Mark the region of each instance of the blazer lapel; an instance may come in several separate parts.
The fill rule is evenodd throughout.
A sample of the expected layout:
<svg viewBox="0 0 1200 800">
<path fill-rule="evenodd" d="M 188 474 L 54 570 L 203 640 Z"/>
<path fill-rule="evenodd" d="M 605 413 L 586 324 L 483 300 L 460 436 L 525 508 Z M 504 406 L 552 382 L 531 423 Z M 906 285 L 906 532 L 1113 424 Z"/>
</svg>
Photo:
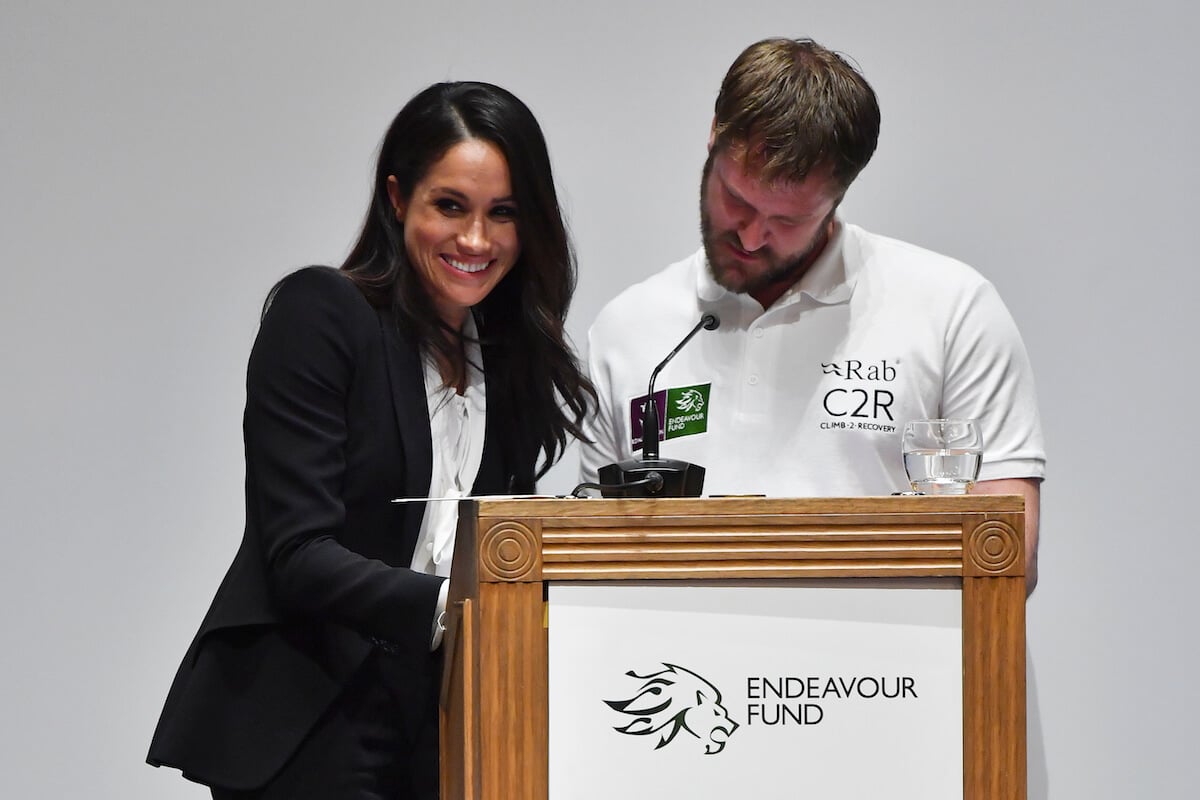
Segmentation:
<svg viewBox="0 0 1200 800">
<path fill-rule="evenodd" d="M 432 444 L 423 370 L 419 347 L 401 332 L 390 310 L 379 311 L 379 320 L 382 332 L 393 407 L 405 454 L 406 480 L 406 497 L 427 497 L 430 489 L 432 468 Z"/>
</svg>

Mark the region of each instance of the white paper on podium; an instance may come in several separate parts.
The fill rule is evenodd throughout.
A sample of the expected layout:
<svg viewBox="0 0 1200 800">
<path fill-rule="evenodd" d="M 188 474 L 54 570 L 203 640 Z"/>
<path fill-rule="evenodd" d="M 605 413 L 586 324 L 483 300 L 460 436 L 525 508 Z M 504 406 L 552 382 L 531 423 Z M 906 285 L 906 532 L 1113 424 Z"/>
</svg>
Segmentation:
<svg viewBox="0 0 1200 800">
<path fill-rule="evenodd" d="M 942 588 L 882 588 L 879 581 L 808 581 L 799 583 L 552 583 L 549 589 L 549 790 L 551 800 L 791 798 L 922 800 L 962 799 L 962 659 L 961 590 Z"/>
</svg>

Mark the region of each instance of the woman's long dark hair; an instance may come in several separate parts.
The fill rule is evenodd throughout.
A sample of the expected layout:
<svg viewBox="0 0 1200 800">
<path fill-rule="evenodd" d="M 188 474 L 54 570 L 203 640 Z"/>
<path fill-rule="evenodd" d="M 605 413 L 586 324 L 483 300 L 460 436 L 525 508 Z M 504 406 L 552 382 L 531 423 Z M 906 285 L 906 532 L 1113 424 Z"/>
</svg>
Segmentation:
<svg viewBox="0 0 1200 800">
<path fill-rule="evenodd" d="M 371 205 L 359 239 L 341 267 L 375 307 L 392 307 L 397 321 L 424 348 L 434 348 L 445 363 L 462 366 L 461 345 L 437 315 L 434 304 L 406 254 L 403 226 L 397 219 L 388 194 L 388 177 L 395 176 L 402 197 L 409 200 L 416 184 L 453 145 L 473 138 L 496 144 L 506 159 L 516 207 L 520 254 L 512 269 L 475 309 L 484 358 L 488 363 L 489 412 L 502 407 L 513 417 L 503 426 L 520 434 L 516 441 L 538 446 L 545 458 L 535 477 L 541 477 L 565 450 L 567 434 L 584 439 L 580 423 L 597 397 L 565 336 L 564 322 L 576 283 L 575 257 L 560 210 L 544 136 L 531 111 L 510 92 L 485 82 L 439 83 L 420 92 L 401 109 L 384 137 L 376 170 Z"/>
</svg>

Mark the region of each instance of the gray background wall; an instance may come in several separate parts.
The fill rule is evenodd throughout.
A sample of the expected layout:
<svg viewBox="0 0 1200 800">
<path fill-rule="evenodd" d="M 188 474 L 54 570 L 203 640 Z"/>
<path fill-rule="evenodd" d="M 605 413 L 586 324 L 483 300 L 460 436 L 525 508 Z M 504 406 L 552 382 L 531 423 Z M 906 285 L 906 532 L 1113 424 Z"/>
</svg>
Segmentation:
<svg viewBox="0 0 1200 800">
<path fill-rule="evenodd" d="M 1196 325 L 1197 97 L 1193 54 L 1200 14 L 1185 2 L 865 2 L 605 2 L 578 8 L 551 2 L 366 3 L 20 2 L 0 3 L 0 347 L 2 479 L 0 797 L 200 798 L 205 792 L 141 761 L 171 675 L 239 540 L 242 516 L 240 418 L 245 363 L 265 290 L 293 267 L 342 258 L 365 210 L 373 152 L 392 114 L 420 87 L 443 78 L 483 78 L 512 88 L 544 123 L 580 255 L 581 279 L 570 328 L 579 342 L 599 307 L 622 287 L 695 248 L 697 190 L 711 105 L 723 70 L 745 44 L 767 35 L 808 35 L 854 56 L 878 91 L 884 119 L 880 150 L 847 199 L 846 216 L 870 228 L 963 258 L 995 281 L 1021 326 L 1037 372 L 1051 460 L 1043 517 L 1042 586 L 1029 604 L 1031 797 L 1064 799 L 1191 796 L 1200 778 L 1196 748 L 1196 626 L 1190 588 L 1200 551 L 1185 505 L 1195 478 Z M 542 487 L 562 491 L 572 485 L 574 455 Z"/>
</svg>

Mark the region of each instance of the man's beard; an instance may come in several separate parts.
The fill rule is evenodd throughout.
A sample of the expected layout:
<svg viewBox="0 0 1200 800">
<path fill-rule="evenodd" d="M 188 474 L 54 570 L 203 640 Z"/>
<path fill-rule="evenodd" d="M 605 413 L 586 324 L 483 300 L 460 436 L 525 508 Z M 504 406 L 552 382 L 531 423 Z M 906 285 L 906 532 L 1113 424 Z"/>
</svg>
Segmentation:
<svg viewBox="0 0 1200 800">
<path fill-rule="evenodd" d="M 714 156 L 710 153 L 703 171 L 700 198 L 700 213 L 702 242 L 707 257 L 708 269 L 716 283 L 731 292 L 752 295 L 772 286 L 790 286 L 796 283 L 827 244 L 830 223 L 835 215 L 832 210 L 822 223 L 813 239 L 803 251 L 780 257 L 766 246 L 754 252 L 754 256 L 764 267 L 761 272 L 749 275 L 741 265 L 733 269 L 724 264 L 733 257 L 721 252 L 721 246 L 728 244 L 741 250 L 741 243 L 736 231 L 728 231 L 718 234 L 713 231 L 710 217 L 707 210 L 707 187 Z"/>
</svg>

